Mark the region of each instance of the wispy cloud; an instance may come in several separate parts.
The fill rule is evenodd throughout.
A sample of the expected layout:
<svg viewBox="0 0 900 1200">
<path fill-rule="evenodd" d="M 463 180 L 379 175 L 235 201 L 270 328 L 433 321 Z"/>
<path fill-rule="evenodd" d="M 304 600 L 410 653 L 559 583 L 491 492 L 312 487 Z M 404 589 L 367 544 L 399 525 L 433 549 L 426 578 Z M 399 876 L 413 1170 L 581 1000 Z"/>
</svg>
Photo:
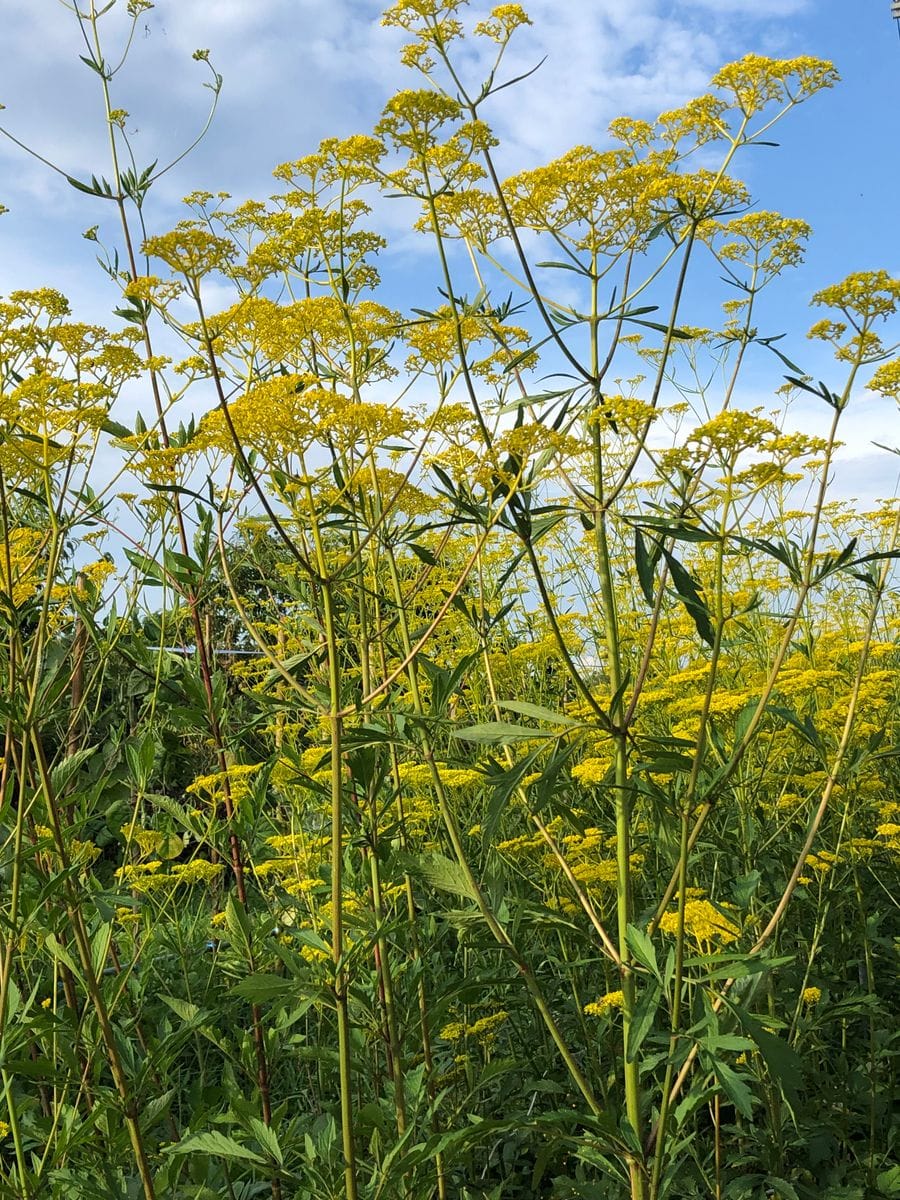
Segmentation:
<svg viewBox="0 0 900 1200">
<path fill-rule="evenodd" d="M 311 151 L 322 137 L 370 127 L 393 89 L 418 84 L 395 60 L 403 33 L 380 25 L 381 4 L 375 0 L 160 0 L 139 22 L 130 64 L 114 82 L 115 104 L 127 109 L 141 163 L 176 154 L 201 128 L 209 98 L 204 67 L 190 60 L 193 50 L 206 47 L 225 80 L 217 119 L 208 140 L 159 192 L 170 201 L 195 186 L 223 187 L 240 194 L 266 194 L 270 170 L 278 163 Z M 703 89 L 713 69 L 745 50 L 755 28 L 761 36 L 798 8 L 799 1 L 699 0 L 606 0 L 562 5 L 555 0 L 531 0 L 534 27 L 521 32 L 507 62 L 512 75 L 547 59 L 530 85 L 504 92 L 487 115 L 504 138 L 509 162 L 546 158 L 577 142 L 602 140 L 608 121 L 624 111 L 651 116 Z M 107 157 L 96 78 L 76 58 L 87 51 L 73 18 L 54 0 L 7 0 L 0 40 L 6 70 L 3 88 L 10 128 L 71 174 L 103 173 Z M 64 181 L 42 182 L 46 172 L 7 144 L 0 151 L 8 167 L 5 202 L 19 198 L 48 212 L 70 204 Z M 123 5 L 104 19 L 108 61 L 115 62 L 126 29 Z M 473 83 L 481 77 L 487 49 L 474 46 L 465 55 Z M 474 20 L 491 6 L 475 2 L 469 11 Z"/>
</svg>

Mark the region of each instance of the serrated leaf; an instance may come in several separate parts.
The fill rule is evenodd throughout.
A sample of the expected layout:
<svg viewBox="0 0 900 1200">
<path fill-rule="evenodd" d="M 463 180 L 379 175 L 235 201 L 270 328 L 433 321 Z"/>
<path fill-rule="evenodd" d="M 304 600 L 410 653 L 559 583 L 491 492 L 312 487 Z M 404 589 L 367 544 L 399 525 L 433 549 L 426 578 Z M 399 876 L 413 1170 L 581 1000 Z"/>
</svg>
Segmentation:
<svg viewBox="0 0 900 1200">
<path fill-rule="evenodd" d="M 735 1015 L 744 1033 L 753 1040 L 772 1077 L 782 1088 L 789 1098 L 793 1096 L 801 1083 L 804 1075 L 803 1061 L 798 1053 L 785 1041 L 764 1027 L 758 1019 L 738 1005 L 729 1003 L 729 1007 Z"/>
<path fill-rule="evenodd" d="M 52 768 L 50 775 L 52 791 L 57 796 L 64 791 L 66 787 L 83 763 L 93 756 L 96 751 L 97 746 L 83 748 L 68 756 Z"/>
<path fill-rule="evenodd" d="M 876 1182 L 879 1189 L 886 1197 L 900 1197 L 900 1165 L 895 1165 L 877 1175 Z"/>
<path fill-rule="evenodd" d="M 177 1093 L 176 1089 L 172 1088 L 142 1104 L 140 1119 L 143 1129 L 148 1130 L 152 1129 L 153 1125 L 167 1114 Z"/>
<path fill-rule="evenodd" d="M 201 1153 L 223 1158 L 236 1159 L 262 1164 L 265 1160 L 255 1152 L 228 1136 L 217 1131 L 209 1131 L 188 1136 L 174 1146 L 165 1147 L 164 1153 L 173 1154 L 182 1154 Z"/>
<path fill-rule="evenodd" d="M 771 1175 L 767 1175 L 765 1181 L 765 1192 L 766 1196 L 776 1195 L 779 1200 L 799 1200 L 799 1196 L 792 1184 L 781 1177 Z"/>
<path fill-rule="evenodd" d="M 159 999 L 186 1023 L 190 1023 L 196 1020 L 201 1011 L 197 1005 L 180 998 L 168 995 L 160 995 Z"/>
<path fill-rule="evenodd" d="M 249 1122 L 254 1135 L 262 1148 L 279 1166 L 284 1164 L 284 1156 L 275 1131 L 260 1120 L 254 1117 Z"/>
<path fill-rule="evenodd" d="M 437 890 L 446 892 L 472 900 L 476 899 L 474 890 L 464 870 L 460 864 L 440 854 L 434 853 L 415 857 L 416 872 L 425 881 Z"/>
</svg>

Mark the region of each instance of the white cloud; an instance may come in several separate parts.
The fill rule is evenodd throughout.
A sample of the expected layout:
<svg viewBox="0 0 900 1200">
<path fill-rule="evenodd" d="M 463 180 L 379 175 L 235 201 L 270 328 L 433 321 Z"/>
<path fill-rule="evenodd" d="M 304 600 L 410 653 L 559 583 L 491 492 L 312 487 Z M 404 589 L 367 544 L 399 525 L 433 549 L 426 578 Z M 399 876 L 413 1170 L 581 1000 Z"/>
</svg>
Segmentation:
<svg viewBox="0 0 900 1200">
<path fill-rule="evenodd" d="M 393 89 L 418 84 L 395 60 L 404 33 L 380 27 L 381 2 L 373 0 L 160 0 L 140 18 L 130 61 L 113 82 L 114 104 L 128 109 L 139 163 L 165 162 L 182 150 L 201 129 L 210 97 L 206 67 L 191 60 L 193 50 L 206 47 L 225 82 L 211 134 L 189 160 L 159 185 L 157 194 L 170 203 L 195 186 L 223 187 L 240 194 L 266 194 L 272 167 L 314 149 L 321 137 L 369 128 Z M 581 141 L 601 142 L 609 120 L 623 112 L 652 116 L 703 89 L 713 69 L 748 46 L 735 43 L 737 21 L 744 40 L 749 29 L 772 30 L 775 5 L 733 1 L 709 15 L 705 0 L 605 0 L 568 4 L 552 0 L 531 0 L 534 28 L 520 31 L 507 62 L 509 75 L 532 68 L 545 54 L 548 60 L 528 83 L 500 94 L 485 113 L 505 140 L 504 162 L 538 161 Z M 6 0 L 0 44 L 6 67 L 4 94 L 10 127 L 47 157 L 78 177 L 109 172 L 97 79 L 76 58 L 86 50 L 74 19 L 53 0 Z M 6 143 L 0 156 L 18 169 L 6 185 L 8 193 L 51 214 L 60 203 L 73 208 L 64 184 L 40 185 L 43 170 Z M 108 61 L 116 61 L 127 27 L 122 4 L 102 20 Z M 462 55 L 473 85 L 480 83 L 490 45 L 473 40 Z M 778 0 L 781 16 L 797 10 L 797 2 Z M 469 9 L 473 20 L 491 6 L 479 1 Z"/>
</svg>

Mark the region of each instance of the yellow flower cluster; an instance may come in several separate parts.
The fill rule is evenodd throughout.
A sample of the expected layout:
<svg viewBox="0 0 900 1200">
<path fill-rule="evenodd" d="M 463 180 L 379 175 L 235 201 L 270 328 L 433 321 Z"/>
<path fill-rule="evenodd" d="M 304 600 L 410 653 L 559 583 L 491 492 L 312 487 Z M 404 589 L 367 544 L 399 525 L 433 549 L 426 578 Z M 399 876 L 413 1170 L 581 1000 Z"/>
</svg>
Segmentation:
<svg viewBox="0 0 900 1200">
<path fill-rule="evenodd" d="M 478 22 L 474 27 L 473 32 L 478 35 L 487 37 L 501 45 L 505 44 L 516 29 L 524 25 L 531 25 L 532 23 L 522 6 L 516 3 L 505 3 L 494 7 L 491 11 L 489 19 Z"/>
<path fill-rule="evenodd" d="M 822 89 L 834 86 L 839 77 L 832 63 L 807 56 L 778 60 L 755 54 L 747 54 L 743 58 L 720 69 L 712 78 L 712 85 L 733 95 L 735 105 L 746 118 L 750 118 L 771 103 L 786 104 L 805 99 Z"/>
<path fill-rule="evenodd" d="M 805 860 L 805 864 L 821 877 L 823 877 L 830 872 L 837 861 L 837 856 L 833 853 L 825 850 L 821 850 L 816 853 L 808 855 Z"/>
<path fill-rule="evenodd" d="M 197 777 L 185 789 L 187 795 L 201 796 L 215 804 L 224 801 L 227 797 L 235 810 L 250 794 L 252 777 L 259 771 L 262 764 L 242 764 L 229 766 L 225 771 L 215 772 L 211 774 Z"/>
<path fill-rule="evenodd" d="M 227 271 L 237 255 L 237 248 L 230 240 L 216 235 L 194 222 L 182 221 L 171 232 L 146 239 L 142 247 L 142 252 L 149 257 L 156 257 L 165 262 L 175 274 L 181 275 L 195 286 L 201 278 L 213 272 Z"/>
<path fill-rule="evenodd" d="M 84 867 L 90 866 L 101 854 L 100 848 L 92 842 L 66 837 L 66 849 L 68 858 L 71 863 Z M 51 828 L 43 825 L 36 825 L 35 832 L 42 839 L 52 840 L 54 835 Z M 50 861 L 54 866 L 58 867 L 60 862 L 59 856 L 55 850 L 48 850 L 47 854 Z"/>
<path fill-rule="evenodd" d="M 508 1011 L 500 1010 L 494 1013 L 476 1020 L 471 1026 L 459 1021 L 452 1022 L 442 1028 L 439 1034 L 440 1039 L 449 1042 L 460 1042 L 467 1038 L 472 1038 L 484 1045 L 490 1045 L 496 1038 L 502 1025 L 509 1019 Z"/>
<path fill-rule="evenodd" d="M 851 273 L 841 282 L 819 290 L 812 297 L 812 304 L 836 308 L 860 321 L 867 321 L 877 317 L 882 319 L 895 313 L 900 305 L 900 279 L 893 278 L 884 269 L 876 271 L 866 271 Z"/>
<path fill-rule="evenodd" d="M 684 925 L 685 933 L 702 945 L 718 944 L 727 945 L 737 940 L 740 935 L 740 928 L 716 906 L 707 899 L 693 898 L 685 902 Z M 663 915 L 658 926 L 663 932 L 673 935 L 677 934 L 678 926 L 678 911 L 670 911 Z"/>
<path fill-rule="evenodd" d="M 197 858 L 187 863 L 175 863 L 170 872 L 161 873 L 162 861 L 153 860 L 146 863 L 130 864 L 117 869 L 116 876 L 123 884 L 139 894 L 144 894 L 182 885 L 202 884 L 208 886 L 218 879 L 224 871 L 224 865 Z"/>
<path fill-rule="evenodd" d="M 616 1010 L 621 1010 L 624 1006 L 624 994 L 622 990 L 617 990 L 605 994 L 598 999 L 585 1005 L 583 1010 L 588 1016 L 604 1017 Z"/>
<path fill-rule="evenodd" d="M 611 758 L 588 757 L 572 767 L 570 772 L 573 779 L 586 786 L 600 785 L 604 782 L 611 768 Z"/>
<path fill-rule="evenodd" d="M 451 767 L 442 761 L 434 764 L 435 770 L 443 786 L 449 790 L 464 790 L 478 786 L 484 782 L 484 776 L 482 772 L 472 768 L 461 768 Z M 432 768 L 426 763 L 401 763 L 398 768 L 398 776 L 401 784 L 412 789 L 430 789 L 433 784 Z"/>
</svg>

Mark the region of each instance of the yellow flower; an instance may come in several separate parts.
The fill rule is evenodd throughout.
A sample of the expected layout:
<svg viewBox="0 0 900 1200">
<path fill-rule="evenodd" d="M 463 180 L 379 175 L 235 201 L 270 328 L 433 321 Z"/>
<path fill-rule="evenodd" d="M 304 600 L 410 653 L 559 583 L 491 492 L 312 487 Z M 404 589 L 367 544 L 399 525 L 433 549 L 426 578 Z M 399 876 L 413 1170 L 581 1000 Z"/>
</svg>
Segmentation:
<svg viewBox="0 0 900 1200">
<path fill-rule="evenodd" d="M 719 70 L 712 78 L 713 86 L 732 93 L 735 105 L 745 117 L 749 118 L 770 103 L 797 103 L 821 89 L 832 87 L 840 78 L 831 62 L 806 56 L 783 60 L 773 59 L 755 54 L 747 54 L 740 60 L 727 65 Z"/>
<path fill-rule="evenodd" d="M 740 934 L 740 928 L 719 911 L 710 901 L 703 899 L 688 899 L 685 905 L 684 924 L 685 933 L 700 943 L 709 943 L 716 942 L 725 945 L 736 941 Z M 675 935 L 678 928 L 678 914 L 676 910 L 664 914 L 658 927 L 664 932 Z"/>
<path fill-rule="evenodd" d="M 589 889 L 602 885 L 611 886 L 615 884 L 617 875 L 617 867 L 615 859 L 608 859 L 595 862 L 580 863 L 575 866 L 572 872 L 578 882 Z"/>
<path fill-rule="evenodd" d="M 173 231 L 163 235 L 146 239 L 141 251 L 148 256 L 160 258 L 175 272 L 194 282 L 213 271 L 225 270 L 237 254 L 237 248 L 229 241 L 215 235 L 191 222 L 180 222 Z"/>
<path fill-rule="evenodd" d="M 197 776 L 185 790 L 188 795 L 199 796 L 205 794 L 214 804 L 229 798 L 235 810 L 242 800 L 250 796 L 250 777 L 260 770 L 262 764 L 236 764 L 228 767 L 225 772 L 217 772 L 204 776 Z"/>
<path fill-rule="evenodd" d="M 847 314 L 864 320 L 876 317 L 885 318 L 895 312 L 900 304 L 900 279 L 892 278 L 884 269 L 877 271 L 864 271 L 852 273 L 839 283 L 827 287 L 818 291 L 813 295 L 811 303 L 836 308 Z"/>
<path fill-rule="evenodd" d="M 813 986 L 804 989 L 802 995 L 802 1001 L 805 1006 L 812 1007 L 819 1003 L 821 996 L 821 989 Z"/>
<path fill-rule="evenodd" d="M 900 358 L 895 358 L 882 364 L 876 371 L 868 385 L 869 390 L 874 391 L 893 398 L 900 399 Z"/>
<path fill-rule="evenodd" d="M 614 1010 L 621 1010 L 624 1005 L 624 994 L 622 989 L 605 994 L 597 1000 L 584 1006 L 584 1011 L 587 1015 L 601 1017 L 606 1016 Z"/>
<path fill-rule="evenodd" d="M 585 759 L 571 768 L 571 776 L 578 782 L 587 786 L 601 784 L 604 780 L 610 768 L 610 760 L 592 757 Z"/>
<path fill-rule="evenodd" d="M 220 863 L 212 863 L 203 859 L 195 859 L 188 863 L 177 863 L 172 868 L 172 875 L 177 883 L 193 884 L 198 883 L 208 884 L 219 877 L 224 870 L 224 865 Z"/>
<path fill-rule="evenodd" d="M 812 854 L 807 856 L 804 863 L 820 876 L 826 875 L 832 868 L 834 856 L 829 855 L 825 852 L 820 852 L 817 854 Z"/>
<path fill-rule="evenodd" d="M 508 1012 L 501 1010 L 493 1014 L 479 1019 L 467 1029 L 467 1035 L 473 1037 L 484 1045 L 488 1045 L 495 1040 L 500 1027 L 508 1018 Z"/>
<path fill-rule="evenodd" d="M 476 24 L 473 31 L 476 35 L 485 36 L 501 45 L 506 43 L 517 27 L 533 24 L 520 4 L 508 3 L 499 5 L 492 9 L 488 20 L 481 21 Z"/>
</svg>

